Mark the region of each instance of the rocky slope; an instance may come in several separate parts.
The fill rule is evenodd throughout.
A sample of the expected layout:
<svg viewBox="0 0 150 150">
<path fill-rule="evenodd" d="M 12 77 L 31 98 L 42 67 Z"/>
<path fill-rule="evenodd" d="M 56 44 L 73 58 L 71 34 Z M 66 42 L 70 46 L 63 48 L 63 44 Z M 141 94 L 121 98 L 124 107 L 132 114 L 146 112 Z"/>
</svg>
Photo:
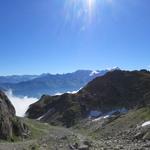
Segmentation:
<svg viewBox="0 0 150 150">
<path fill-rule="evenodd" d="M 53 124 L 59 124 L 64 125 L 68 127 L 73 125 L 77 122 L 82 118 L 85 118 L 92 114 L 92 112 L 96 111 L 100 114 L 104 114 L 113 110 L 121 109 L 123 108 L 127 110 L 132 109 L 136 107 L 141 107 L 144 105 L 149 104 L 150 90 L 150 73 L 144 70 L 138 71 L 134 71 L 130 72 L 128 71 L 114 70 L 116 71 L 109 72 L 105 75 L 101 77 L 98 77 L 92 81 L 86 86 L 76 94 L 65 94 L 58 96 L 42 96 L 40 100 L 34 104 L 31 105 L 27 112 L 27 117 L 36 119 L 38 118 L 45 122 L 49 122 Z"/>
<path fill-rule="evenodd" d="M 108 118 L 97 119 L 97 120 L 91 118 L 87 118 L 82 120 L 77 124 L 71 128 L 67 128 L 56 126 L 52 126 L 46 123 L 42 123 L 36 120 L 32 120 L 25 118 L 24 121 L 28 126 L 31 132 L 31 139 L 25 140 L 21 142 L 8 143 L 4 142 L 0 143 L 0 150 L 58 150 L 150 150 L 150 125 L 143 126 L 150 118 L 150 109 L 148 105 L 148 107 L 144 107 L 136 109 L 131 110 L 128 112 L 119 116 L 115 115 Z"/>
<path fill-rule="evenodd" d="M 29 132 L 28 128 L 27 127 L 20 119 L 15 116 L 15 110 L 11 103 L 5 94 L 1 91 L 0 92 L 0 139 L 3 140 L 10 140 L 14 141 L 14 139 L 18 137 L 25 138 L 28 136 Z"/>
</svg>

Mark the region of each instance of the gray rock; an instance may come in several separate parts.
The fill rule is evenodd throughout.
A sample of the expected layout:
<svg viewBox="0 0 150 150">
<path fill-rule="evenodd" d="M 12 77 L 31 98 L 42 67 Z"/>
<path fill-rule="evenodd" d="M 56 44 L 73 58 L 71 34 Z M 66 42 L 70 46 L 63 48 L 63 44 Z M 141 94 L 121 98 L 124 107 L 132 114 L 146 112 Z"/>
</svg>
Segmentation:
<svg viewBox="0 0 150 150">
<path fill-rule="evenodd" d="M 27 136 L 29 133 L 29 131 L 26 125 L 15 116 L 15 109 L 5 94 L 1 91 L 0 92 L 0 139 L 7 140 L 15 141 L 14 140 L 13 138 L 14 134 L 16 136 L 27 137 Z"/>
</svg>

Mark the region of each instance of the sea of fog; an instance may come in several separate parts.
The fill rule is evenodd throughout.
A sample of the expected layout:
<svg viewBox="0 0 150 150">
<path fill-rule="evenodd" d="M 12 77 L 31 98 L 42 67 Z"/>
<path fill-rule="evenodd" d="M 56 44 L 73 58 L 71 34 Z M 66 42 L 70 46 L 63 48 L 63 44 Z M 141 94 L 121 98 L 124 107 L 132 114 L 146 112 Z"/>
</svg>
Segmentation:
<svg viewBox="0 0 150 150">
<path fill-rule="evenodd" d="M 16 111 L 16 115 L 20 117 L 24 117 L 25 115 L 25 113 L 31 104 L 36 102 L 38 99 L 36 98 L 31 98 L 26 96 L 24 97 L 18 97 L 14 95 L 13 94 L 11 90 L 10 90 L 6 92 L 6 94 L 9 99 L 15 108 Z"/>
</svg>

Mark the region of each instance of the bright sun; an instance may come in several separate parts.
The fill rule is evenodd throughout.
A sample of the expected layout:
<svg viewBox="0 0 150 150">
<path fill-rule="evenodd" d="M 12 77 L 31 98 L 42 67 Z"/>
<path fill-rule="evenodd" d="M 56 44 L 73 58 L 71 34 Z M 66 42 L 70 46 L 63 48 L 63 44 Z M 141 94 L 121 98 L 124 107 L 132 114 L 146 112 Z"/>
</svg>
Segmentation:
<svg viewBox="0 0 150 150">
<path fill-rule="evenodd" d="M 91 20 L 93 11 L 94 11 L 95 0 L 87 0 L 87 4 L 88 10 L 89 19 Z"/>
<path fill-rule="evenodd" d="M 96 19 L 99 15 L 102 7 L 106 4 L 111 4 L 113 0 L 65 0 L 65 6 L 64 10 L 65 14 L 65 18 L 68 22 L 68 20 L 72 22 L 72 23 L 75 22 L 80 23 L 78 22 L 85 24 L 86 27 L 87 25 L 92 23 L 93 21 L 94 23 L 95 17 Z"/>
<path fill-rule="evenodd" d="M 91 10 L 94 4 L 94 0 L 87 0 L 89 10 L 90 9 Z"/>
<path fill-rule="evenodd" d="M 92 4 L 92 1 L 94 0 L 88 0 L 88 2 L 89 8 Z"/>
</svg>

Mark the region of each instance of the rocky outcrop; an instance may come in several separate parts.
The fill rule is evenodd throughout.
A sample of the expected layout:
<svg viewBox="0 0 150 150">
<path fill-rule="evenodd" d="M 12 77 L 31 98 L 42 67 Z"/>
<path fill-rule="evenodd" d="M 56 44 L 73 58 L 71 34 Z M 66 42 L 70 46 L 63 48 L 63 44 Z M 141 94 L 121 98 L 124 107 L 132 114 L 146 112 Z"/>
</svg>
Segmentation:
<svg viewBox="0 0 150 150">
<path fill-rule="evenodd" d="M 122 108 L 131 109 L 138 107 L 141 107 L 145 105 L 149 105 L 150 89 L 150 72 L 144 70 L 140 71 L 131 71 L 133 72 L 128 71 L 114 70 L 116 71 L 109 72 L 105 75 L 101 77 L 98 77 L 92 81 L 76 94 L 64 94 L 60 96 L 42 96 L 40 100 L 34 104 L 31 105 L 27 112 L 27 117 L 36 119 L 40 117 L 41 120 L 45 122 L 55 123 L 59 123 L 63 125 L 70 126 L 76 123 L 77 119 L 88 117 L 90 110 L 97 110 L 105 113 L 113 110 Z"/>
<path fill-rule="evenodd" d="M 17 136 L 24 137 L 28 136 L 29 131 L 28 130 L 27 126 L 18 118 L 15 115 L 15 110 L 13 106 L 5 94 L 1 91 L 0 92 L 0 139 L 7 140 L 14 140 L 14 137 Z"/>
</svg>

